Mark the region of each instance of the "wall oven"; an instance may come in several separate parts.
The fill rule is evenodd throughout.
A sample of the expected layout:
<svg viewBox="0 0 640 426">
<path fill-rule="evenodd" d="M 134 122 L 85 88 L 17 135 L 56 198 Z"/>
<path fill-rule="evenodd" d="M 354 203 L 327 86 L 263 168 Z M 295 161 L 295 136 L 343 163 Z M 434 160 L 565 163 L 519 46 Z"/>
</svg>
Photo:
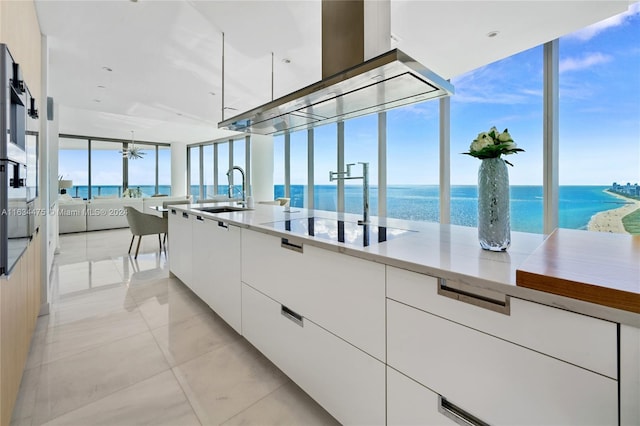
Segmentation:
<svg viewBox="0 0 640 426">
<path fill-rule="evenodd" d="M 14 61 L 6 45 L 0 43 L 0 134 L 6 136 L 0 143 L 0 275 L 9 274 L 17 261 L 26 249 L 34 230 L 35 213 L 33 203 L 35 196 L 31 190 L 32 185 L 29 181 L 26 139 L 26 128 L 28 116 L 32 116 L 31 111 L 35 106 L 28 107 L 31 99 L 28 89 L 23 79 L 19 64 Z"/>
</svg>

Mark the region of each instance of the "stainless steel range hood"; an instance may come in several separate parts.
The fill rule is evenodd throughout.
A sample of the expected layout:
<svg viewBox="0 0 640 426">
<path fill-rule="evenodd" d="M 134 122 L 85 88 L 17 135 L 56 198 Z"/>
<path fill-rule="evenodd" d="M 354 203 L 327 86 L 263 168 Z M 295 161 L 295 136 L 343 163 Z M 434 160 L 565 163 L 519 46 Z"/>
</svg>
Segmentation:
<svg viewBox="0 0 640 426">
<path fill-rule="evenodd" d="M 351 66 L 320 81 L 292 93 L 219 123 L 218 128 L 261 134 L 278 134 L 305 129 L 382 111 L 430 99 L 452 95 L 454 90 L 451 84 L 398 49 L 395 49 L 364 62 Z M 345 35 L 336 34 L 336 28 L 352 27 L 354 19 L 350 16 L 348 24 L 332 25 L 330 31 L 325 23 L 325 4 L 332 8 L 331 22 L 338 16 L 345 16 L 344 10 L 335 11 L 335 4 L 344 4 L 351 5 L 358 2 L 343 2 L 329 1 L 323 3 L 323 74 L 326 61 L 335 57 L 335 46 L 344 46 Z M 362 57 L 362 48 L 359 53 L 342 55 L 353 63 L 353 58 Z M 336 40 L 332 47 L 327 47 L 325 33 L 331 34 L 331 38 Z M 361 45 L 363 37 L 358 34 Z M 335 68 L 336 64 L 329 64 Z"/>
</svg>

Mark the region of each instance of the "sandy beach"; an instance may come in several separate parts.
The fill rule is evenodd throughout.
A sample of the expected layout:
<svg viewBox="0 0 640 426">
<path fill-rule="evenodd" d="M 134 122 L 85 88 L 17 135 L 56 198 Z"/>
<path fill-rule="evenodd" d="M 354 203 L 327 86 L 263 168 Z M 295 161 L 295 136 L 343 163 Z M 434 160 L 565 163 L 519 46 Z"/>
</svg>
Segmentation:
<svg viewBox="0 0 640 426">
<path fill-rule="evenodd" d="M 627 233 L 623 225 L 622 220 L 623 217 L 639 208 L 640 208 L 640 201 L 635 200 L 621 196 L 621 195 L 609 193 L 629 203 L 619 208 L 605 211 L 598 213 L 592 217 L 586 228 L 590 231 L 622 233 Z"/>
</svg>

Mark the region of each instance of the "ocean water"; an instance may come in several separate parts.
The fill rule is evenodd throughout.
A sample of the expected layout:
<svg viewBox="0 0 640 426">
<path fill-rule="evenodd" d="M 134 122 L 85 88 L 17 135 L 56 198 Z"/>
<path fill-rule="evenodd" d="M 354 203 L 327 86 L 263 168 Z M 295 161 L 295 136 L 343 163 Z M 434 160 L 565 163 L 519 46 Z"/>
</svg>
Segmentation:
<svg viewBox="0 0 640 426">
<path fill-rule="evenodd" d="M 559 227 L 575 229 L 585 229 L 591 217 L 599 212 L 620 207 L 625 202 L 605 192 L 608 186 L 561 186 L 559 196 Z M 434 185 L 389 185 L 387 192 L 387 211 L 389 217 L 423 221 L 439 222 L 439 187 Z M 514 186 L 510 190 L 511 220 L 512 231 L 543 233 L 543 190 L 541 186 Z M 451 223 L 471 227 L 477 226 L 477 187 L 473 185 L 458 185 L 451 188 Z M 335 185 L 317 185 L 314 189 L 314 203 L 316 209 L 335 211 L 337 204 L 337 189 Z M 347 185 L 345 189 L 345 210 L 351 213 L 362 214 L 362 188 L 358 185 Z M 304 207 L 305 185 L 291 185 L 291 205 L 295 207 Z M 104 185 L 92 187 L 92 195 L 121 195 L 122 187 Z M 375 215 L 378 208 L 378 198 L 377 187 L 370 187 L 370 212 Z M 71 189 L 69 193 L 75 197 L 87 198 L 88 190 L 87 186 L 78 186 Z M 132 188 L 140 188 L 144 196 L 152 196 L 155 192 L 155 186 L 131 185 Z M 284 197 L 284 185 L 274 185 L 274 198 Z M 159 189 L 159 193 L 171 195 L 171 187 L 163 184 Z M 217 193 L 227 194 L 227 185 L 219 185 Z M 209 196 L 214 194 L 213 186 L 205 186 L 205 194 Z M 197 200 L 199 197 L 197 186 L 192 186 L 191 190 Z"/>
<path fill-rule="evenodd" d="M 559 190 L 559 225 L 564 228 L 585 229 L 592 216 L 599 212 L 620 207 L 625 202 L 603 191 L 609 186 L 561 186 Z M 413 220 L 431 221 L 435 222 L 439 221 L 439 187 L 434 185 L 394 185 L 387 188 L 387 211 L 389 217 Z M 510 194 L 511 218 L 511 230 L 524 232 L 543 233 L 543 186 L 511 186 Z M 451 186 L 451 224 L 477 227 L 477 187 L 473 185 Z M 337 191 L 335 185 L 319 185 L 314 188 L 314 204 L 318 210 L 335 210 Z M 362 212 L 362 190 L 360 186 L 345 186 L 345 211 L 358 214 Z M 291 206 L 304 207 L 305 185 L 291 185 Z M 370 187 L 370 210 L 374 215 L 378 207 L 377 187 Z M 275 185 L 274 190 L 274 198 L 284 197 L 284 185 Z"/>
</svg>

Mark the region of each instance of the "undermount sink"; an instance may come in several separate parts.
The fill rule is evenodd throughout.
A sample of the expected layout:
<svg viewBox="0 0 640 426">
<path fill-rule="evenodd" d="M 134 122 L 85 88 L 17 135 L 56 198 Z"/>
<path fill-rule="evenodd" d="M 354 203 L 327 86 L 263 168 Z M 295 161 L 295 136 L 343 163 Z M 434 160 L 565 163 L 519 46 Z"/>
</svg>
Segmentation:
<svg viewBox="0 0 640 426">
<path fill-rule="evenodd" d="M 198 210 L 203 212 L 212 213 L 221 213 L 232 212 L 245 211 L 250 209 L 242 207 L 224 206 L 219 206 L 221 207 L 211 207 L 195 208 L 195 210 Z"/>
</svg>

